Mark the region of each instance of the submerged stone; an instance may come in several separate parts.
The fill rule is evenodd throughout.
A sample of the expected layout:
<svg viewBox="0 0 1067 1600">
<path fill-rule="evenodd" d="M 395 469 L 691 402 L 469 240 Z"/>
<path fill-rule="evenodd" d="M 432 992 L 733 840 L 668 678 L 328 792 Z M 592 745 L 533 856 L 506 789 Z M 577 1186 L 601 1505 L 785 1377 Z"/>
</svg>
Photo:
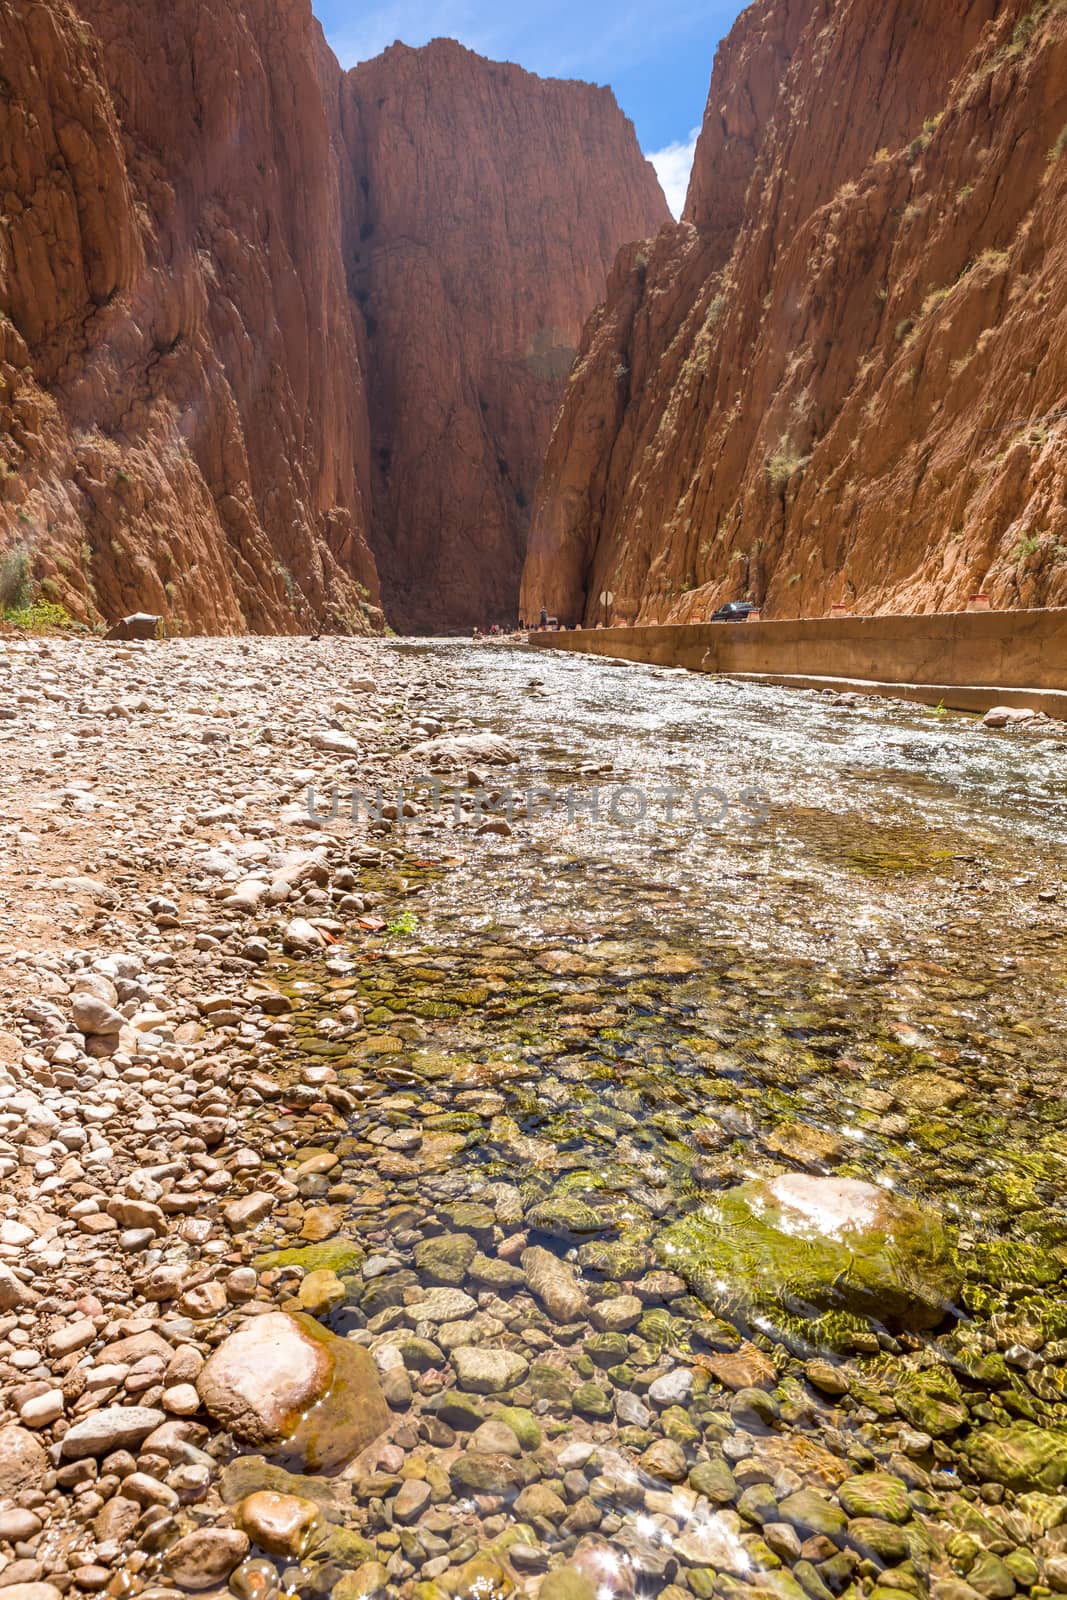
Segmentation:
<svg viewBox="0 0 1067 1600">
<path fill-rule="evenodd" d="M 1015 1491 L 1056 1491 L 1067 1483 L 1067 1433 L 1042 1429 L 1028 1423 L 1008 1427 L 991 1427 L 974 1434 L 967 1444 L 966 1452 L 972 1471 L 982 1480 L 1001 1484 Z"/>
<path fill-rule="evenodd" d="M 526 1220 L 530 1229 L 568 1244 L 578 1244 L 597 1234 L 613 1231 L 612 1223 L 606 1220 L 590 1205 L 576 1196 L 554 1196 L 536 1205 L 528 1212 Z"/>
<path fill-rule="evenodd" d="M 342 1237 L 335 1237 L 319 1243 L 267 1252 L 256 1257 L 254 1264 L 259 1271 L 284 1267 L 302 1268 L 306 1273 L 329 1271 L 340 1277 L 354 1275 L 360 1268 L 365 1258 L 365 1251 L 353 1241 Z"/>
<path fill-rule="evenodd" d="M 944 1438 L 960 1430 L 967 1423 L 968 1413 L 959 1384 L 952 1372 L 946 1368 L 933 1368 L 904 1374 L 893 1391 L 898 1411 L 916 1428 L 934 1438 Z"/>
<path fill-rule="evenodd" d="M 838 1492 L 841 1505 L 850 1517 L 861 1519 L 878 1519 L 899 1524 L 907 1522 L 912 1514 L 905 1485 L 898 1479 L 883 1473 L 872 1472 L 858 1475 L 844 1482 Z"/>
<path fill-rule="evenodd" d="M 706 1303 L 747 1318 L 764 1315 L 788 1319 L 818 1313 L 845 1312 L 897 1327 L 924 1329 L 938 1326 L 950 1309 L 960 1284 L 939 1217 L 875 1186 L 856 1180 L 791 1174 L 771 1180 L 755 1180 L 713 1197 L 699 1210 L 670 1226 L 659 1241 L 662 1257 Z"/>
</svg>

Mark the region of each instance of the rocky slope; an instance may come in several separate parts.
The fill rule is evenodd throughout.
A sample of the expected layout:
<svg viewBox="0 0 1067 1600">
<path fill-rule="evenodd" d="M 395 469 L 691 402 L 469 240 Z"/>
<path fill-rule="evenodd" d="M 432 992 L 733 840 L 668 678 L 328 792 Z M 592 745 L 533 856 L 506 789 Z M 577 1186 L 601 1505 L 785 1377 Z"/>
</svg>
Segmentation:
<svg viewBox="0 0 1067 1600">
<path fill-rule="evenodd" d="M 142 607 L 199 630 L 290 630 L 318 623 L 360 631 L 380 622 L 373 530 L 404 621 L 462 622 L 515 608 L 528 505 L 582 322 L 599 299 L 616 248 L 667 215 L 658 187 L 610 93 L 580 85 L 547 84 L 444 43 L 419 52 L 398 49 L 346 76 L 327 49 L 306 0 L 228 0 L 208 12 L 194 0 L 135 6 L 127 0 L 85 0 L 27 7 L 0 0 L 0 190 L 0 592 L 8 602 L 24 551 L 33 556 L 46 593 L 86 620 Z"/>
<path fill-rule="evenodd" d="M 374 544 L 391 618 L 398 627 L 428 629 L 506 619 L 515 615 L 530 505 L 584 321 L 600 299 L 617 248 L 665 224 L 669 215 L 657 181 L 610 91 L 579 83 L 542 80 L 512 65 L 490 63 L 450 40 L 416 51 L 399 44 L 347 75 L 342 94 L 342 120 L 352 179 L 346 248 L 350 284 L 365 318 L 373 455 Z"/>
<path fill-rule="evenodd" d="M 364 628 L 378 585 L 365 536 L 368 433 L 358 348 L 343 274 L 339 192 L 318 76 L 317 29 L 305 0 L 247 0 L 206 10 L 192 0 L 161 7 L 106 0 L 23 6 L 0 0 L 4 84 L 0 115 L 0 177 L 6 214 L 0 233 L 0 488 L 6 537 L 35 550 L 47 593 L 86 618 L 148 607 L 198 630 L 289 630 L 317 619 Z"/>
<path fill-rule="evenodd" d="M 690 620 L 727 598 L 749 593 L 775 615 L 821 614 L 834 602 L 869 611 L 954 608 L 983 588 L 998 605 L 1067 603 L 1067 458 L 1064 453 L 1063 354 L 1067 337 L 1067 7 L 1059 0 L 891 0 L 758 0 L 741 17 L 717 58 L 684 221 L 648 245 L 622 252 L 604 305 L 586 327 L 577 371 L 556 429 L 537 500 L 521 605 L 530 613 L 544 604 L 570 619 L 599 617 L 598 595 L 611 590 L 616 620 Z"/>
</svg>

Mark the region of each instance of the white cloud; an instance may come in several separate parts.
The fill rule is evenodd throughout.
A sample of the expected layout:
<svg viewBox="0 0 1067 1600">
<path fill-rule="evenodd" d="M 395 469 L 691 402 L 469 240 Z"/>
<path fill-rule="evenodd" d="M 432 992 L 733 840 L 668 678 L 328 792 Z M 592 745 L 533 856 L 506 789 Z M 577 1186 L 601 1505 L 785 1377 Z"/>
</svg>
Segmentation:
<svg viewBox="0 0 1067 1600">
<path fill-rule="evenodd" d="M 688 140 L 675 142 L 658 151 L 649 154 L 648 158 L 657 173 L 669 207 L 675 218 L 680 218 L 685 203 L 695 152 L 696 144 L 700 131 L 698 127 L 691 132 Z"/>
</svg>

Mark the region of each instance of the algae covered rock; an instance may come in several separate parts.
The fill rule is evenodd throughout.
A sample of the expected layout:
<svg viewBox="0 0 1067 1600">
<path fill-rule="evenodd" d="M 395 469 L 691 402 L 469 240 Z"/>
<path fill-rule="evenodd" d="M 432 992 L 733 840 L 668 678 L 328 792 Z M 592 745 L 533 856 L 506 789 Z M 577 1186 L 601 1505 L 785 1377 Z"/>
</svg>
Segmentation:
<svg viewBox="0 0 1067 1600">
<path fill-rule="evenodd" d="M 790 1174 L 770 1180 L 754 1180 L 711 1198 L 702 1208 L 671 1225 L 660 1238 L 661 1257 L 707 1303 L 741 1317 L 768 1316 L 782 1322 L 828 1313 L 843 1313 L 896 1327 L 922 1329 L 936 1327 L 949 1311 L 959 1285 L 943 1226 L 936 1215 L 871 1184 L 851 1179 Z"/>
<path fill-rule="evenodd" d="M 972 1471 L 982 1480 L 1001 1484 L 1015 1491 L 1055 1491 L 1067 1484 L 1067 1433 L 1045 1429 L 1029 1424 L 1024 1423 L 1006 1427 L 987 1427 L 973 1435 L 966 1445 L 966 1454 Z"/>
<path fill-rule="evenodd" d="M 968 1413 L 959 1384 L 953 1373 L 948 1368 L 934 1368 L 904 1374 L 895 1388 L 894 1395 L 898 1410 L 913 1426 L 935 1438 L 946 1438 L 966 1425 Z"/>
<path fill-rule="evenodd" d="M 353 1241 L 338 1235 L 322 1242 L 265 1252 L 256 1257 L 254 1264 L 258 1271 L 287 1267 L 297 1267 L 309 1274 L 316 1271 L 330 1271 L 341 1277 L 351 1276 L 358 1272 L 365 1258 L 365 1251 Z"/>
<path fill-rule="evenodd" d="M 365 1349 L 332 1335 L 309 1316 L 272 1313 L 253 1319 L 229 1336 L 207 1360 L 196 1381 L 202 1403 L 214 1418 L 245 1443 L 284 1451 L 313 1473 L 343 1466 L 387 1429 L 390 1418 L 373 1361 Z"/>
<path fill-rule="evenodd" d="M 909 1520 L 912 1514 L 905 1485 L 898 1479 L 884 1473 L 872 1472 L 858 1475 L 842 1483 L 837 1493 L 842 1507 L 851 1518 L 877 1519 L 901 1525 Z"/>
</svg>

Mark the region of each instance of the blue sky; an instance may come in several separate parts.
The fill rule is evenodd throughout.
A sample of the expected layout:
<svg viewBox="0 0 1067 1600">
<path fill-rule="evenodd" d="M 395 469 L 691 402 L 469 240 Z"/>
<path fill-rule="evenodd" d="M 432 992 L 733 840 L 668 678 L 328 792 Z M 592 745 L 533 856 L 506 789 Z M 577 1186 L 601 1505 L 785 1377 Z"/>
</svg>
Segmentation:
<svg viewBox="0 0 1067 1600">
<path fill-rule="evenodd" d="M 316 0 L 315 7 L 333 48 L 346 68 L 379 52 L 397 39 L 416 46 L 438 36 L 449 36 L 492 58 L 513 61 L 541 75 L 580 78 L 611 85 L 624 111 L 634 120 L 643 149 L 654 158 L 673 209 L 679 209 L 691 161 L 692 143 L 702 118 L 715 47 L 743 7 L 743 0 L 662 0 L 650 7 L 645 0 L 526 0 L 526 4 L 501 6 L 500 0 L 365 0 Z"/>
</svg>

